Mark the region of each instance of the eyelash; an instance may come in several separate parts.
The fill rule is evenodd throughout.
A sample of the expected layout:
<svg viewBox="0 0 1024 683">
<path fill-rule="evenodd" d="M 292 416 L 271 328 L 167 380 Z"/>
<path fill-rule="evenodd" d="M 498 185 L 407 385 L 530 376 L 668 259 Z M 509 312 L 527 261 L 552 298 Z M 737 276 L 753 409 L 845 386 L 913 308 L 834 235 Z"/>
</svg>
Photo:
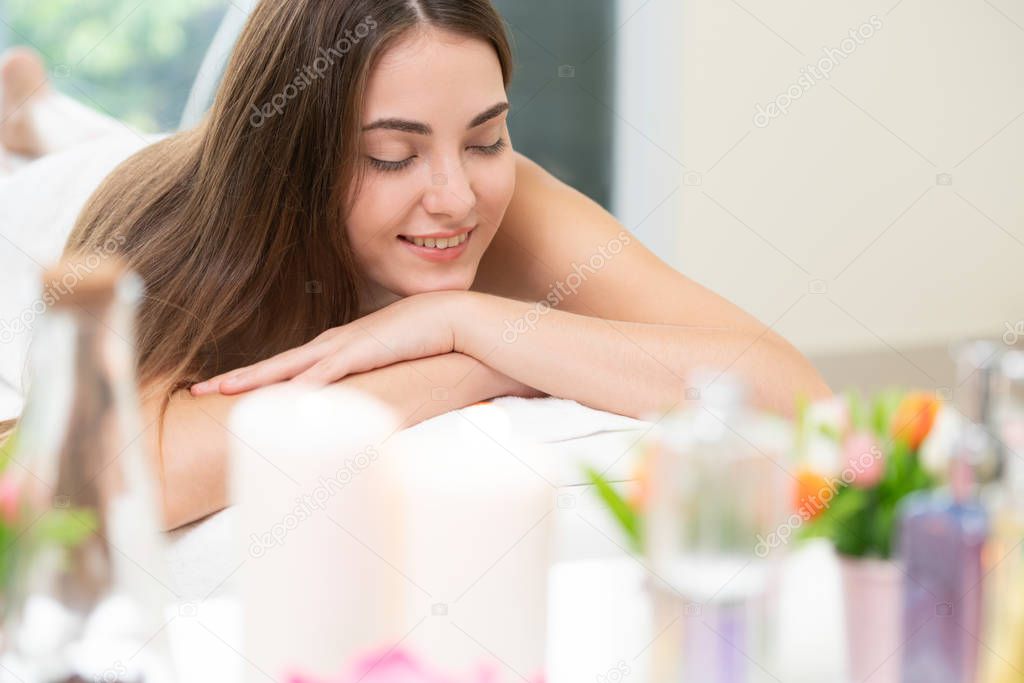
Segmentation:
<svg viewBox="0 0 1024 683">
<path fill-rule="evenodd" d="M 370 164 L 378 170 L 386 172 L 397 172 L 403 170 L 409 166 L 415 157 L 413 157 L 397 162 L 380 160 L 373 157 L 368 157 Z M 500 138 L 496 143 L 488 146 L 476 146 L 469 148 L 487 156 L 496 155 L 504 151 L 506 144 L 504 138 Z"/>
</svg>

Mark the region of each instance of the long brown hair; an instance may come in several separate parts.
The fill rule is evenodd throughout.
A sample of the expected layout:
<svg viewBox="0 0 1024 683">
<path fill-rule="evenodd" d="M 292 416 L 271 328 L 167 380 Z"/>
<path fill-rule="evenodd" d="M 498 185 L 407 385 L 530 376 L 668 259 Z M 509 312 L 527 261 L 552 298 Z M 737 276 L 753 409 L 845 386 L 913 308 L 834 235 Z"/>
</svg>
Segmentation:
<svg viewBox="0 0 1024 683">
<path fill-rule="evenodd" d="M 91 252 L 114 238 L 124 240 L 119 253 L 148 287 L 138 322 L 139 382 L 144 386 L 156 384 L 169 393 L 200 379 L 256 361 L 305 342 L 326 329 L 349 322 L 358 315 L 361 279 L 344 229 L 347 202 L 357 191 L 364 167 L 359 152 L 363 97 L 372 67 L 387 48 L 408 31 L 431 27 L 485 40 L 495 47 L 507 88 L 512 74 L 512 56 L 505 26 L 489 0 L 262 0 L 255 8 L 235 48 L 209 115 L 194 129 L 180 133 L 141 151 L 117 168 L 90 199 L 67 242 L 65 257 Z"/>
</svg>

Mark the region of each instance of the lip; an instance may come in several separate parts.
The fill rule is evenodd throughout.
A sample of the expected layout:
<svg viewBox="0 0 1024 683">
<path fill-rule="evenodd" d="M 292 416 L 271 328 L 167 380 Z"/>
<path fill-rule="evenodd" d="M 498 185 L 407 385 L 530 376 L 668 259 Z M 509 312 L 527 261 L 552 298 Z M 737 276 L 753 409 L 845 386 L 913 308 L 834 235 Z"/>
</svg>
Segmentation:
<svg viewBox="0 0 1024 683">
<path fill-rule="evenodd" d="M 421 247 L 405 239 L 397 238 L 404 246 L 408 248 L 416 255 L 426 260 L 433 262 L 443 262 L 455 260 L 463 254 L 472 240 L 472 234 L 473 228 L 469 228 L 452 233 L 445 234 L 427 235 L 421 236 L 424 238 L 437 236 L 442 238 L 456 236 L 460 235 L 464 233 L 469 233 L 465 241 L 457 246 L 444 249 L 438 249 L 431 247 Z"/>
<path fill-rule="evenodd" d="M 409 234 L 403 234 L 402 237 L 412 237 L 424 239 L 430 238 L 441 239 L 445 239 L 458 236 L 462 234 L 471 232 L 476 226 L 460 228 L 454 231 L 446 231 L 424 234 L 419 234 L 415 235 Z"/>
</svg>

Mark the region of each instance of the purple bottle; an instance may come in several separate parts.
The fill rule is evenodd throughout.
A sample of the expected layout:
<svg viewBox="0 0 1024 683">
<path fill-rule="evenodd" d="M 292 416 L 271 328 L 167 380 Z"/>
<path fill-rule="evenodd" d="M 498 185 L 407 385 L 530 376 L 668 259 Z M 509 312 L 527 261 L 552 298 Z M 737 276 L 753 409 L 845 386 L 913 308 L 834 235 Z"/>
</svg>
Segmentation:
<svg viewBox="0 0 1024 683">
<path fill-rule="evenodd" d="M 978 655 L 978 638 L 981 634 L 982 551 L 988 532 L 987 514 L 982 506 L 970 497 L 970 476 L 967 464 L 957 459 L 954 469 L 952 493 L 932 492 L 909 496 L 902 507 L 898 541 L 899 555 L 904 571 L 903 683 L 972 683 L 976 678 Z"/>
<path fill-rule="evenodd" d="M 961 427 L 949 459 L 948 488 L 909 495 L 900 507 L 896 541 L 898 557 L 905 573 L 904 586 L 903 643 L 892 645 L 903 649 L 902 683 L 973 683 L 977 679 L 979 640 L 982 634 L 982 608 L 983 550 L 989 531 L 988 513 L 977 497 L 975 481 L 988 482 L 997 472 L 997 458 L 988 429 L 990 415 L 989 366 L 994 355 L 992 345 L 986 342 L 967 342 L 954 349 L 957 379 L 956 412 Z"/>
</svg>

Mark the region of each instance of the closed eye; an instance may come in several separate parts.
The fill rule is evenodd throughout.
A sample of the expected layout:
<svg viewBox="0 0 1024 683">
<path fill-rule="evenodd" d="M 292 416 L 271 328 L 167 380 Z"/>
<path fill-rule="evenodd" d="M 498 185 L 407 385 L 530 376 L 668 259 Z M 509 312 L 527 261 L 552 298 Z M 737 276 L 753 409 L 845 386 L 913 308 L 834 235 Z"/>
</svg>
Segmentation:
<svg viewBox="0 0 1024 683">
<path fill-rule="evenodd" d="M 412 156 L 404 160 L 398 161 L 389 161 L 377 159 L 373 157 L 368 157 L 369 161 L 373 167 L 379 170 L 387 172 L 396 172 L 404 169 L 409 166 L 416 157 Z"/>
<path fill-rule="evenodd" d="M 498 141 L 491 145 L 487 146 L 475 146 L 470 148 L 486 155 L 492 155 L 497 154 L 504 150 L 506 146 L 506 142 L 503 138 L 499 138 Z"/>
<path fill-rule="evenodd" d="M 368 157 L 370 164 L 377 169 L 386 172 L 397 172 L 403 170 L 412 164 L 417 157 L 415 155 L 400 161 L 391 161 L 383 160 L 372 157 Z M 488 155 L 495 155 L 500 153 L 506 148 L 507 144 L 504 138 L 499 138 L 494 144 L 486 146 L 472 146 L 469 148 L 481 154 Z"/>
</svg>

